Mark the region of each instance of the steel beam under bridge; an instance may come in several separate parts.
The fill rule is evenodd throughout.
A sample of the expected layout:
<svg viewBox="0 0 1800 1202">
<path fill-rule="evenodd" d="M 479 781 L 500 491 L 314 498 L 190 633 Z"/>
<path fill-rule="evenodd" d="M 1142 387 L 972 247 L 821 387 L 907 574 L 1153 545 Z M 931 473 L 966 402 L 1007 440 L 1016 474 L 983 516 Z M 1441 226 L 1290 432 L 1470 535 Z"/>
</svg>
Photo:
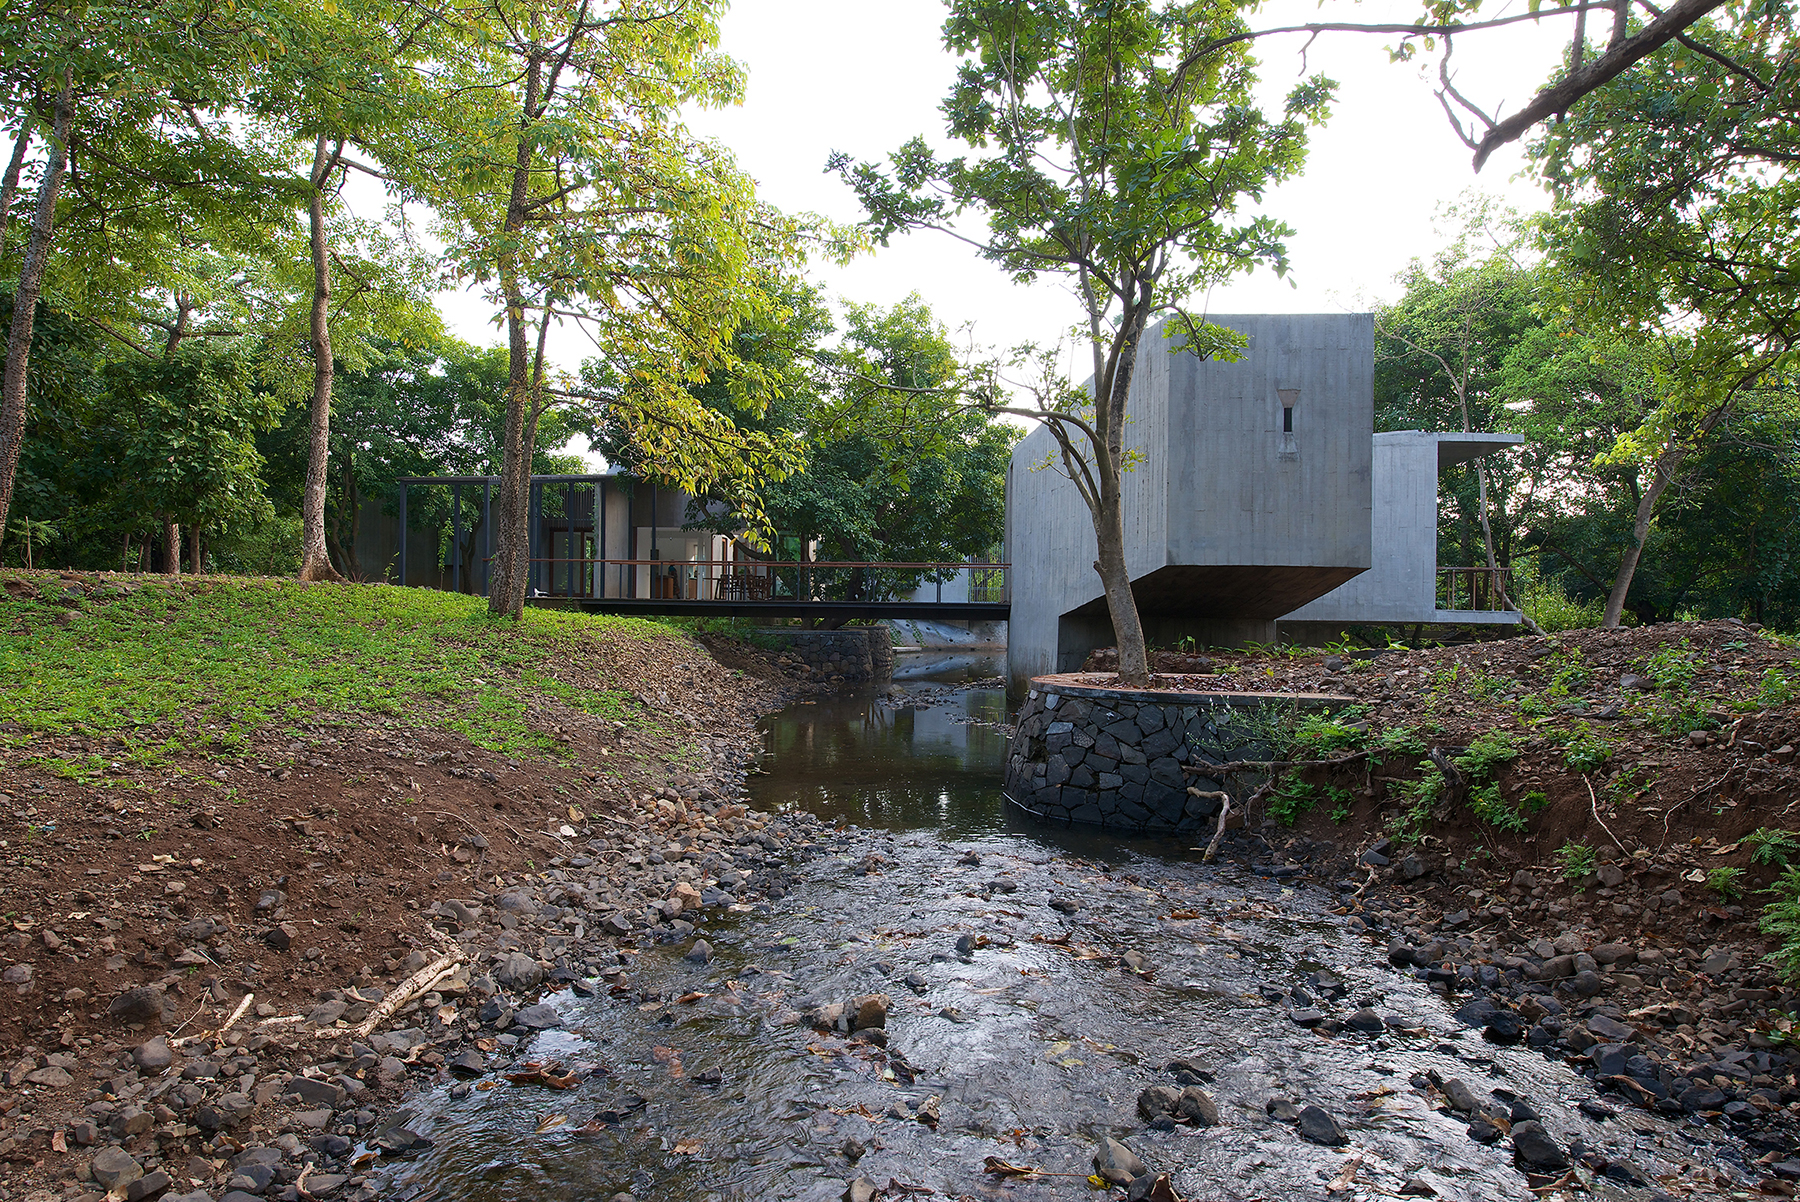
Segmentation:
<svg viewBox="0 0 1800 1202">
<path fill-rule="evenodd" d="M 762 600 L 535 596 L 526 599 L 529 605 L 551 608 L 572 608 L 588 612 L 644 616 L 679 616 L 850 619 L 929 618 L 944 620 L 1007 621 L 1010 611 L 1009 602 L 888 601 L 880 602 L 773 599 Z"/>
</svg>

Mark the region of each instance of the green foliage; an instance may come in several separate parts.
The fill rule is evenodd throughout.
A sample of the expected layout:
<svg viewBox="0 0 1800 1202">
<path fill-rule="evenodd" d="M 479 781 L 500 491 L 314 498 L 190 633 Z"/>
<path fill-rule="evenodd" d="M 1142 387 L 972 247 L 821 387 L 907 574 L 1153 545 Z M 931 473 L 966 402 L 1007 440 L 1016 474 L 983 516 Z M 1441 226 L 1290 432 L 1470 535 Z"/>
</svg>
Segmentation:
<svg viewBox="0 0 1800 1202">
<path fill-rule="evenodd" d="M 1597 860 L 1595 851 L 1591 846 L 1573 842 L 1566 842 L 1556 854 L 1562 865 L 1562 875 L 1564 880 L 1574 882 L 1594 872 Z"/>
<path fill-rule="evenodd" d="M 1678 646 L 1661 648 L 1644 663 L 1642 674 L 1656 685 L 1658 690 L 1686 692 L 1691 686 L 1698 668 L 1696 656 L 1690 649 L 1688 639 L 1683 638 Z"/>
<path fill-rule="evenodd" d="M 1398 790 L 1405 805 L 1389 822 L 1389 834 L 1398 842 L 1409 845 L 1415 844 L 1423 837 L 1431 812 L 1442 799 L 1448 785 L 1441 771 L 1435 767 L 1425 767 L 1417 780 L 1400 783 Z"/>
<path fill-rule="evenodd" d="M 184 749 L 240 742 L 246 733 L 282 719 L 318 713 L 381 715 L 433 711 L 444 728 L 464 734 L 479 745 L 511 754 L 565 756 L 567 751 L 526 719 L 546 700 L 609 720 L 646 721 L 626 695 L 568 677 L 563 663 L 591 640 L 675 637 L 659 623 L 533 609 L 517 624 L 488 619 L 481 599 L 428 590 L 244 582 L 181 588 L 152 584 L 72 612 L 46 601 L 0 601 L 0 617 L 10 632 L 0 643 L 0 725 L 16 743 L 78 731 L 112 734 L 124 740 L 134 763 L 154 763 Z"/>
<path fill-rule="evenodd" d="M 1363 749 L 1370 744 L 1370 735 L 1366 725 L 1354 726 L 1337 717 L 1319 713 L 1305 713 L 1295 722 L 1280 751 L 1283 758 L 1302 759 L 1324 759 Z"/>
<path fill-rule="evenodd" d="M 1541 629 L 1551 633 L 1597 627 L 1601 624 L 1604 612 L 1604 601 L 1596 596 L 1577 601 L 1569 595 L 1562 580 L 1556 576 L 1546 577 L 1540 573 L 1541 556 L 1514 559 L 1514 597 L 1524 613 L 1535 621 Z"/>
<path fill-rule="evenodd" d="M 1759 930 L 1777 938 L 1778 946 L 1774 956 L 1789 981 L 1800 981 L 1800 866 L 1790 866 L 1762 893 L 1773 898 L 1764 908 L 1759 923 Z"/>
<path fill-rule="evenodd" d="M 1324 800 L 1333 804 L 1333 820 L 1341 822 L 1340 811 L 1346 816 L 1353 796 L 1347 788 L 1327 783 L 1315 783 L 1296 778 L 1285 782 L 1269 799 L 1266 813 L 1283 825 L 1291 827 L 1300 816 L 1313 810 Z"/>
<path fill-rule="evenodd" d="M 1795 856 L 1800 855 L 1800 834 L 1783 829 L 1760 827 L 1742 840 L 1745 846 L 1749 849 L 1752 861 L 1756 863 L 1788 867 Z"/>
<path fill-rule="evenodd" d="M 1523 749 L 1509 732 L 1498 729 L 1489 729 L 1475 738 L 1465 752 L 1451 761 L 1472 781 L 1487 781 L 1496 777 L 1500 768 L 1518 758 Z"/>
<path fill-rule="evenodd" d="M 1762 709 L 1776 709 L 1792 704 L 1797 694 L 1795 682 L 1777 667 L 1766 668 L 1754 698 L 1756 707 Z"/>
<path fill-rule="evenodd" d="M 1726 901 L 1735 900 L 1742 896 L 1741 878 L 1745 875 L 1745 870 L 1739 867 L 1721 866 L 1708 871 L 1706 875 L 1706 887 Z"/>
<path fill-rule="evenodd" d="M 1527 827 L 1530 816 L 1546 808 L 1549 803 L 1546 795 L 1538 791 L 1527 792 L 1515 803 L 1509 803 L 1503 798 L 1499 783 L 1490 783 L 1473 789 L 1469 792 L 1469 805 L 1472 813 L 1480 820 L 1500 830 L 1512 833 L 1523 832 Z"/>
<path fill-rule="evenodd" d="M 1564 763 L 1570 770 L 1580 773 L 1594 772 L 1604 768 L 1611 758 L 1615 749 L 1612 743 L 1594 732 L 1586 723 L 1579 723 L 1575 729 L 1564 735 L 1563 754 Z"/>
</svg>

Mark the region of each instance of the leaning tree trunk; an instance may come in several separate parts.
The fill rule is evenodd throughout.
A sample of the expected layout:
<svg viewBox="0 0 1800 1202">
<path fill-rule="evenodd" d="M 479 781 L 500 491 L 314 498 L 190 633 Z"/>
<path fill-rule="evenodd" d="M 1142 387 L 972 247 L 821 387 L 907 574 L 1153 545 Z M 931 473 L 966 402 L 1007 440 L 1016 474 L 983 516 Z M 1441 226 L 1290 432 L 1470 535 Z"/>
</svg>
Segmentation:
<svg viewBox="0 0 1800 1202">
<path fill-rule="evenodd" d="M 332 565 L 326 544 L 325 519 L 331 407 L 334 367 L 329 325 L 330 281 L 326 216 L 324 210 L 324 185 L 335 167 L 336 151 L 328 154 L 326 137 L 320 134 L 316 144 L 309 209 L 310 243 L 314 282 L 310 316 L 310 331 L 314 360 L 313 385 L 310 411 L 308 464 L 302 500 L 302 563 L 298 578 L 309 581 L 340 580 L 344 578 Z"/>
<path fill-rule="evenodd" d="M 67 143 L 73 119 L 73 90 L 67 75 L 56 99 L 52 134 L 13 304 L 4 370 L 0 378 L 0 531 L 5 529 L 16 480 L 26 421 L 27 378 L 36 306 L 53 240 L 56 207 L 67 165 Z"/>
<path fill-rule="evenodd" d="M 1652 483 L 1641 496 L 1634 518 L 1631 541 L 1622 553 L 1612 587 L 1607 600 L 1601 626 L 1605 629 L 1617 628 L 1620 624 L 1626 599 L 1641 557 L 1656 504 L 1674 478 L 1676 471 L 1685 455 L 1685 448 L 1671 445 L 1656 461 Z"/>
</svg>

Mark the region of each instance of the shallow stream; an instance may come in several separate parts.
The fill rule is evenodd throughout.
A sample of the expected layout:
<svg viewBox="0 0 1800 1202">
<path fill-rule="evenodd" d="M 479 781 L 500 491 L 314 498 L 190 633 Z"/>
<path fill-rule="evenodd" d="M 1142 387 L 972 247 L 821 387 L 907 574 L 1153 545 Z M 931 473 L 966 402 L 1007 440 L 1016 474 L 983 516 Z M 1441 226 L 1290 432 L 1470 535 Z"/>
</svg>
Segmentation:
<svg viewBox="0 0 1800 1202">
<path fill-rule="evenodd" d="M 1530 1199 L 1507 1142 L 1477 1145 L 1439 1097 L 1410 1083 L 1428 1070 L 1526 1100 L 1563 1147 L 1576 1137 L 1653 1177 L 1716 1161 L 1705 1133 L 1632 1110 L 1598 1121 L 1576 1109 L 1593 1085 L 1529 1050 L 1491 1046 L 1333 914 L 1335 894 L 1263 878 L 1235 865 L 1202 866 L 1185 846 L 1042 828 L 1008 813 L 996 786 L 1005 739 L 1003 694 L 958 683 L 997 674 L 977 656 L 936 674 L 914 660 L 898 673 L 899 693 L 834 697 L 796 706 L 768 721 L 770 759 L 750 784 L 761 809 L 804 808 L 847 827 L 795 868 L 795 886 L 763 911 L 706 920 L 712 962 L 691 963 L 681 942 L 631 956 L 628 996 L 556 997 L 569 1026 L 533 1037 L 520 1056 L 594 1062 L 603 1069 L 569 1092 L 479 1082 L 421 1095 L 406 1116 L 435 1146 L 389 1173 L 395 1195 L 492 1202 L 592 1199 L 838 1199 L 855 1176 L 957 1198 L 1098 1199 L 1087 1178 L 1098 1137 L 1120 1137 L 1189 1199 L 1384 1198 L 1418 1182 L 1447 1199 Z M 1218 1127 L 1148 1131 L 1135 1106 L 1146 1085 L 1175 1083 L 1163 1067 L 1179 1058 L 1204 1071 L 1222 1116 Z M 795 1011 L 872 992 L 891 996 L 887 1051 L 796 1023 Z M 1382 1034 L 1314 1034 L 1268 999 L 1300 986 L 1340 1017 L 1365 1004 L 1391 1020 Z M 1317 1146 L 1264 1112 L 1271 1097 L 1322 1106 L 1345 1130 L 1347 1146 Z M 983 1171 L 988 1157 L 1064 1175 L 1003 1179 Z M 1649 1192 L 1597 1177 L 1590 1196 L 1644 1198 Z M 931 1097 L 940 1099 L 936 1128 L 912 1116 Z"/>
</svg>

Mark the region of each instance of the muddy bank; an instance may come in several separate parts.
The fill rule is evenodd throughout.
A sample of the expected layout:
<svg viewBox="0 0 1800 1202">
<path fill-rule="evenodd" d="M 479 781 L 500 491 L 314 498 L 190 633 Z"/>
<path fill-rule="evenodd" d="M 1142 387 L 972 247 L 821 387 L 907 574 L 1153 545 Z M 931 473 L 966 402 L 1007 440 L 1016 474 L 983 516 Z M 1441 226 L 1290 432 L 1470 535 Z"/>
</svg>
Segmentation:
<svg viewBox="0 0 1800 1202">
<path fill-rule="evenodd" d="M 401 705 L 385 713 L 299 713 L 196 753 L 192 726 L 0 730 L 0 873 L 8 924 L 0 945 L 0 1198 L 121 1197 L 370 1197 L 359 1146 L 395 1101 L 463 1055 L 465 1067 L 501 1045 L 511 1013 L 570 980 L 595 980 L 620 938 L 652 921 L 678 933 L 682 906 L 741 905 L 783 887 L 770 868 L 790 826 L 747 813 L 740 796 L 744 770 L 760 751 L 754 719 L 805 687 L 750 648 L 720 644 L 712 651 L 669 633 L 620 639 L 579 635 L 543 668 L 475 665 L 476 674 L 504 674 L 520 706 L 520 739 L 554 752 L 496 752 L 448 729 L 447 713 Z M 50 573 L 6 580 L 16 603 L 54 589 L 57 626 L 103 621 L 145 582 Z M 567 689 L 603 691 L 617 721 L 570 704 Z M 293 589 L 278 582 L 193 581 L 191 590 Z M 40 609 L 0 607 L 25 640 Z M 401 988 L 428 964 L 446 966 L 410 995 Z M 171 616 L 189 594 L 164 588 Z M 143 747 L 168 746 L 147 767 Z"/>
</svg>

